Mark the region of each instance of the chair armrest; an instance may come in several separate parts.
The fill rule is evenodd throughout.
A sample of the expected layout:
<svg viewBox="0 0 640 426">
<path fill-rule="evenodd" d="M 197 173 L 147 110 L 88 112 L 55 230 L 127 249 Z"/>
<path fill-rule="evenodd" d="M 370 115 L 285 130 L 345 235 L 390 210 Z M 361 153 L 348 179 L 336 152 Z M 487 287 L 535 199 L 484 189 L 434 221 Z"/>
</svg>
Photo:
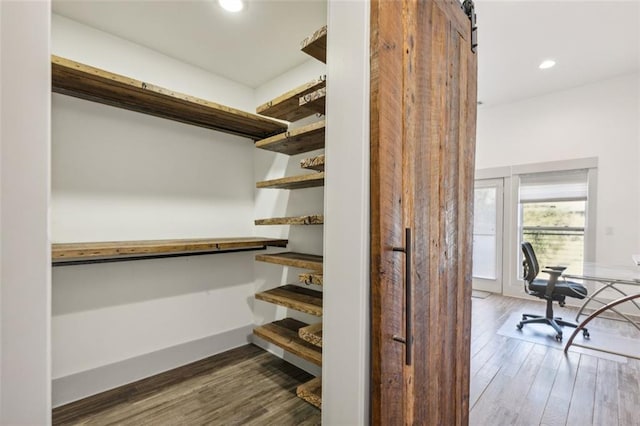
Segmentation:
<svg viewBox="0 0 640 426">
<path fill-rule="evenodd" d="M 567 269 L 567 267 L 563 266 L 545 266 L 546 269 L 556 270 L 561 271 L 563 271 Z"/>
<path fill-rule="evenodd" d="M 544 269 L 540 272 L 543 272 L 549 274 L 549 278 L 546 287 L 545 296 L 549 298 L 551 297 L 555 288 L 559 276 L 561 276 L 562 272 L 561 270 L 553 269 Z"/>
<path fill-rule="evenodd" d="M 540 271 L 548 274 L 553 277 L 554 275 L 556 278 L 562 275 L 562 270 L 552 269 L 542 269 L 544 270 Z"/>
</svg>

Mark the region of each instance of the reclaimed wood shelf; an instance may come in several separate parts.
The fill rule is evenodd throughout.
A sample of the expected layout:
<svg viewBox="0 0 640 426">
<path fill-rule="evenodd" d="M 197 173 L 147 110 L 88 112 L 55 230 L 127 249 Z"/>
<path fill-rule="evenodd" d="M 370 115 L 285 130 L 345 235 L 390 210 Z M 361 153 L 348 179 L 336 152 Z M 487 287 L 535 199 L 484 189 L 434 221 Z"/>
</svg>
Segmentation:
<svg viewBox="0 0 640 426">
<path fill-rule="evenodd" d="M 307 382 L 298 386 L 296 390 L 297 396 L 302 399 L 316 407 L 320 409 L 322 408 L 322 382 L 321 377 L 317 377 Z"/>
<path fill-rule="evenodd" d="M 300 97 L 299 102 L 300 107 L 314 112 L 320 114 L 325 114 L 326 104 L 326 87 L 324 87 Z"/>
<path fill-rule="evenodd" d="M 290 155 L 294 155 L 315 150 L 324 148 L 325 144 L 325 121 L 323 120 L 258 141 L 255 143 L 255 147 L 258 148 L 272 151 Z"/>
<path fill-rule="evenodd" d="M 308 289 L 295 285 L 289 284 L 259 293 L 255 294 L 256 299 L 286 307 L 315 316 L 322 316 L 322 292 Z"/>
<path fill-rule="evenodd" d="M 323 267 L 323 257 L 321 256 L 301 253 L 293 252 L 282 252 L 284 253 L 264 254 L 259 254 L 255 256 L 255 260 L 259 261 L 281 265 L 311 270 L 314 271 L 321 272 Z"/>
<path fill-rule="evenodd" d="M 314 32 L 311 36 L 304 39 L 301 43 L 301 51 L 326 64 L 326 55 L 327 33 L 327 25 Z"/>
<path fill-rule="evenodd" d="M 314 173 L 282 178 L 258 182 L 255 188 L 272 189 L 288 189 L 290 190 L 317 187 L 324 185 L 324 172 L 320 172 L 318 173 Z"/>
<path fill-rule="evenodd" d="M 324 171 L 325 167 L 325 158 L 324 154 L 315 157 L 304 159 L 300 161 L 300 165 L 302 168 L 315 170 L 318 171 Z"/>
<path fill-rule="evenodd" d="M 258 219 L 254 221 L 255 225 L 322 225 L 324 221 L 324 215 L 303 215 L 305 216 L 284 217 L 272 218 Z"/>
<path fill-rule="evenodd" d="M 287 125 L 274 120 L 157 86 L 53 55 L 52 60 L 52 90 L 58 93 L 180 122 L 236 135 L 247 137 L 256 140 L 287 131 Z"/>
<path fill-rule="evenodd" d="M 166 257 L 184 256 L 222 252 L 251 250 L 264 249 L 268 246 L 281 247 L 286 247 L 288 240 L 256 237 L 247 237 L 245 238 L 217 238 L 125 241 L 94 242 L 76 243 L 62 243 L 52 244 L 52 261 L 54 265 L 76 263 L 96 263 L 106 261 L 131 260 Z"/>
<path fill-rule="evenodd" d="M 306 107 L 300 107 L 300 98 L 307 94 L 314 92 L 325 86 L 326 82 L 325 76 L 319 78 L 315 79 L 281 95 L 268 102 L 257 107 L 256 113 L 266 116 L 291 122 L 313 115 L 315 111 Z"/>
<path fill-rule="evenodd" d="M 317 323 L 300 328 L 298 332 L 300 337 L 304 340 L 318 347 L 322 348 L 322 323 Z"/>
<path fill-rule="evenodd" d="M 314 285 L 318 285 L 322 286 L 323 284 L 323 274 L 321 273 L 316 273 L 310 272 L 312 273 L 303 273 L 298 275 L 299 282 L 309 285 L 313 284 Z"/>
<path fill-rule="evenodd" d="M 318 366 L 322 366 L 322 353 L 321 349 L 301 339 L 298 335 L 298 330 L 308 324 L 289 318 L 277 321 L 258 327 L 253 330 L 253 334 L 289 352 Z"/>
</svg>

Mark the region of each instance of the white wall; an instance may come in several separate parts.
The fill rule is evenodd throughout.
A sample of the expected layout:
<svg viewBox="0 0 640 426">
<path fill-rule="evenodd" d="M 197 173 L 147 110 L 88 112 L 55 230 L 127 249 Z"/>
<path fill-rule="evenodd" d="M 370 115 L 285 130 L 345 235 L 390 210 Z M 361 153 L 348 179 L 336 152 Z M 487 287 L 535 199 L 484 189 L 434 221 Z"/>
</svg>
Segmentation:
<svg viewBox="0 0 640 426">
<path fill-rule="evenodd" d="M 640 114 L 639 98 L 640 74 L 632 74 L 518 102 L 491 107 L 483 106 L 478 109 L 477 153 L 476 169 L 593 157 L 598 157 L 597 195 L 596 262 L 630 265 L 630 254 L 640 252 L 640 170 L 638 159 L 640 155 L 640 129 L 638 125 Z M 515 284 L 517 294 L 521 293 L 521 284 L 505 282 L 505 292 L 509 293 L 508 284 Z"/>
<path fill-rule="evenodd" d="M 248 236 L 254 233 L 254 148 L 251 140 L 56 94 L 52 96 L 52 237 L 54 242 Z M 247 342 L 253 325 L 254 261 L 252 252 L 53 268 L 53 405 L 60 404 L 222 351 Z M 255 110 L 254 90 L 54 14 L 52 25 L 53 54 L 248 111 Z"/>
<path fill-rule="evenodd" d="M 0 85 L 1 91 L 0 116 L 0 352 L 0 425 L 50 425 L 51 400 L 50 395 L 50 254 L 48 234 L 50 89 L 49 40 L 50 5 L 48 1 L 30 2 L 4 2 L 0 3 Z"/>
</svg>

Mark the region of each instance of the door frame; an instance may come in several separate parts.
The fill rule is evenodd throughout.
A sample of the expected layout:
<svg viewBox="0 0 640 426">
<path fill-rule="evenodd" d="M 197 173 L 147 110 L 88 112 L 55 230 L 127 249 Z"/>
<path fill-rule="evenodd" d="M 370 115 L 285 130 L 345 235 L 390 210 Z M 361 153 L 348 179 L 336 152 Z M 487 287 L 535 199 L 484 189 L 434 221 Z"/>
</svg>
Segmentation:
<svg viewBox="0 0 640 426">
<path fill-rule="evenodd" d="M 503 288 L 503 265 L 504 239 L 504 205 L 505 192 L 504 189 L 505 184 L 503 178 L 491 178 L 487 179 L 475 179 L 474 191 L 477 188 L 483 188 L 496 187 L 496 262 L 495 269 L 497 278 L 493 279 L 472 277 L 474 290 L 479 290 L 493 293 L 502 294 Z"/>
</svg>

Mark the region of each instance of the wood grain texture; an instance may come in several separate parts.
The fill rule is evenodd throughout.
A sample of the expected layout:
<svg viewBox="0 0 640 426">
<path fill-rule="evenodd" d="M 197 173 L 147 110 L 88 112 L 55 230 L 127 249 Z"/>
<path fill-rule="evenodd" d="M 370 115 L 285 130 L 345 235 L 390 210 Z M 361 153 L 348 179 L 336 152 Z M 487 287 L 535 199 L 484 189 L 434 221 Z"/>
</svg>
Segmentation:
<svg viewBox="0 0 640 426">
<path fill-rule="evenodd" d="M 303 216 L 284 217 L 272 218 L 258 219 L 254 221 L 255 225 L 322 225 L 324 222 L 324 215 L 305 215 Z"/>
<path fill-rule="evenodd" d="M 301 253 L 293 252 L 283 252 L 285 253 L 263 254 L 256 255 L 255 259 L 258 261 L 299 268 L 312 270 L 321 272 L 323 267 L 323 257 L 321 256 Z"/>
<path fill-rule="evenodd" d="M 307 94 L 299 98 L 299 104 L 300 108 L 304 108 L 312 111 L 319 114 L 325 114 L 326 104 L 326 86 L 313 92 Z"/>
<path fill-rule="evenodd" d="M 294 155 L 315 150 L 324 148 L 325 144 L 325 120 L 317 122 L 258 141 L 254 144 L 256 148 L 264 149 L 289 155 Z"/>
<path fill-rule="evenodd" d="M 146 114 L 246 137 L 256 140 L 286 131 L 287 127 L 285 124 L 260 116 L 164 88 L 86 65 L 53 55 L 52 60 L 52 90 L 55 92 Z"/>
<path fill-rule="evenodd" d="M 321 377 L 316 377 L 310 381 L 301 385 L 297 387 L 296 393 L 298 397 L 307 402 L 320 409 L 322 408 L 322 381 Z"/>
<path fill-rule="evenodd" d="M 258 182 L 256 184 L 256 188 L 273 189 L 288 189 L 290 190 L 301 189 L 324 186 L 324 172 L 317 173 L 314 173 L 276 179 Z"/>
<path fill-rule="evenodd" d="M 476 57 L 471 51 L 469 22 L 456 1 L 395 2 L 373 1 L 372 6 L 371 119 L 372 295 L 372 424 L 439 424 L 462 425 L 468 424 L 471 284 L 471 246 L 475 136 Z M 407 288 L 404 273 L 404 253 L 391 251 L 391 247 L 404 247 L 403 228 L 412 229 L 411 289 Z M 405 365 L 404 350 L 411 350 L 412 365 Z M 404 336 L 407 316 L 413 325 L 410 335 Z M 393 335 L 404 337 L 412 346 L 393 341 Z M 404 306 L 408 291 L 412 305 Z M 466 26 L 457 25 L 466 20 Z"/>
<path fill-rule="evenodd" d="M 304 159 L 300 161 L 300 165 L 302 168 L 315 170 L 318 171 L 324 171 L 325 167 L 325 158 L 324 154 L 315 157 Z"/>
<path fill-rule="evenodd" d="M 316 111 L 300 106 L 300 98 L 325 86 L 326 82 L 325 76 L 320 77 L 287 92 L 279 96 L 268 102 L 257 107 L 256 112 L 262 115 L 292 122 L 313 115 Z"/>
<path fill-rule="evenodd" d="M 304 39 L 301 43 L 301 51 L 326 64 L 326 54 L 327 32 L 327 26 L 325 25 L 310 36 Z"/>
<path fill-rule="evenodd" d="M 288 352 L 319 366 L 322 366 L 322 356 L 321 349 L 301 339 L 298 335 L 298 330 L 308 325 L 292 318 L 287 318 L 282 320 L 277 321 L 255 328 L 253 333 L 264 340 L 274 344 Z"/>
<path fill-rule="evenodd" d="M 322 316 L 322 292 L 305 288 L 295 285 L 286 285 L 255 294 L 256 299 L 286 307 L 315 316 Z"/>
<path fill-rule="evenodd" d="M 312 344 L 321 348 L 322 346 L 322 323 L 316 323 L 299 329 L 299 336 L 304 340 Z"/>
<path fill-rule="evenodd" d="M 110 424 L 127 425 L 199 425 L 209 424 L 228 425 L 232 424 L 253 425 L 277 424 L 282 425 L 320 425 L 320 411 L 295 396 L 297 387 L 308 382 L 313 376 L 253 345 L 247 345 L 138 381 L 53 409 L 53 425 L 75 425 L 79 424 L 104 425 Z"/>
<path fill-rule="evenodd" d="M 314 285 L 318 285 L 322 286 L 323 284 L 323 274 L 321 273 L 303 273 L 298 275 L 299 282 L 309 285 L 313 284 Z"/>
<path fill-rule="evenodd" d="M 60 243 L 52 244 L 52 262 L 57 263 L 86 259 L 100 259 L 117 258 L 131 256 L 179 253 L 215 252 L 221 250 L 248 248 L 263 248 L 267 246 L 286 247 L 288 240 L 256 237 L 248 237 L 244 238 L 215 238 L 160 240 L 121 241 L 74 243 Z"/>
</svg>

